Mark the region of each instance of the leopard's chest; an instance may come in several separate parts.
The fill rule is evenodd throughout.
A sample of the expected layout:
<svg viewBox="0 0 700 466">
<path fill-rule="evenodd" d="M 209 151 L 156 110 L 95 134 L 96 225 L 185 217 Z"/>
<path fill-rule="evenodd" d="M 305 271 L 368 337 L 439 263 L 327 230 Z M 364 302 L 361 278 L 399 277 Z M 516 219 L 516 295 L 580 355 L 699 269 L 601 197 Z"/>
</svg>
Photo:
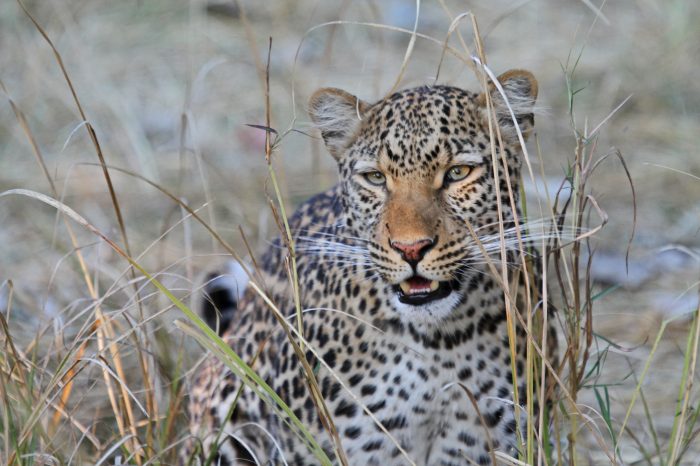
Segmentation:
<svg viewBox="0 0 700 466">
<path fill-rule="evenodd" d="M 418 338 L 405 328 L 402 332 L 392 329 L 381 330 L 358 322 L 345 328 L 353 337 L 349 342 L 338 339 L 329 339 L 319 353 L 332 361 L 332 371 L 325 367 L 318 373 L 321 386 L 339 383 L 340 387 L 335 392 L 331 390 L 326 400 L 346 451 L 356 464 L 408 464 L 405 454 L 418 464 L 437 464 L 444 460 L 449 465 L 452 457 L 457 465 L 461 454 L 475 459 L 487 452 L 486 431 L 492 431 L 499 439 L 504 437 L 493 429 L 503 428 L 511 413 L 507 401 L 511 396 L 511 382 L 507 367 L 503 346 L 505 326 L 496 325 L 493 332 L 477 332 L 478 317 L 473 330 L 459 341 L 446 338 L 436 341 Z M 485 426 L 478 412 L 488 417 L 489 424 Z"/>
</svg>

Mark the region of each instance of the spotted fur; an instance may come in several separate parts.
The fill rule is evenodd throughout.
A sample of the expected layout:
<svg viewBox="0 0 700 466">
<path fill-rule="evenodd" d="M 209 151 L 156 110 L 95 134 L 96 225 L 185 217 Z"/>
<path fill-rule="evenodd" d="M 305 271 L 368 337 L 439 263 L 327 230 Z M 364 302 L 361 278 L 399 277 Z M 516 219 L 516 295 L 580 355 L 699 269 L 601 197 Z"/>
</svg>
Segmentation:
<svg viewBox="0 0 700 466">
<path fill-rule="evenodd" d="M 492 87 L 491 94 L 503 144 L 503 158 L 493 164 L 486 96 L 447 86 L 426 86 L 403 90 L 371 105 L 337 89 L 321 89 L 311 97 L 310 112 L 339 168 L 340 182 L 336 187 L 305 202 L 289 221 L 295 236 L 304 335 L 323 360 L 323 364 L 307 354 L 351 465 L 453 465 L 490 463 L 490 447 L 514 455 L 519 451 L 513 405 L 513 368 L 520 383 L 524 383 L 525 333 L 518 325 L 515 362 L 511 361 L 507 332 L 504 293 L 483 254 L 491 254 L 498 267 L 501 242 L 505 239 L 509 260 L 515 267 L 520 262 L 514 248 L 517 231 L 513 206 L 517 205 L 521 149 L 515 123 L 526 138 L 534 126 L 532 110 L 538 87 L 530 72 L 515 70 L 498 77 L 509 103 Z M 202 446 L 206 454 L 215 449 L 214 438 L 223 430 L 216 455 L 220 464 L 318 464 L 305 444 L 257 395 L 244 386 L 229 421 L 225 420 L 242 384 L 218 360 L 210 357 L 195 382 L 190 405 L 192 435 L 185 456 Z M 297 359 L 279 323 L 258 294 L 249 288 L 231 318 L 226 337 L 231 345 L 275 389 L 333 459 L 332 444 L 319 419 Z M 296 310 L 287 271 L 288 250 L 278 240 L 261 261 L 262 284 L 291 323 Z M 395 285 L 415 274 L 453 287 L 448 297 L 420 305 L 401 303 Z M 418 258 L 409 259 L 399 245 L 413 245 L 426 243 Z M 466 167 L 467 177 L 451 182 L 447 172 L 454 166 Z M 363 406 L 391 433 L 398 446 L 375 424 Z M 505 231 L 499 234 L 499 202 Z M 478 412 L 467 395 L 468 391 L 475 397 Z M 514 203 L 504 174 L 509 174 Z M 468 223 L 479 238 L 477 242 L 467 227 Z M 530 283 L 539 284 L 536 270 Z"/>
</svg>

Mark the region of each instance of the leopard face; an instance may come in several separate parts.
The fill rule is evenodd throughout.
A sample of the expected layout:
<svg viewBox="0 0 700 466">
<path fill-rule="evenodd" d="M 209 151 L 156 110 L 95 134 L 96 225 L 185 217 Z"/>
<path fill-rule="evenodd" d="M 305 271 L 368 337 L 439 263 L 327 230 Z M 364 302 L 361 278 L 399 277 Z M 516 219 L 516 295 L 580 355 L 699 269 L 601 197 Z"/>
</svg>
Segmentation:
<svg viewBox="0 0 700 466">
<path fill-rule="evenodd" d="M 464 300 L 469 280 L 484 265 L 484 250 L 501 243 L 499 235 L 499 212 L 504 224 L 510 224 L 517 206 L 521 145 L 516 122 L 524 139 L 531 132 L 534 122 L 532 109 L 537 93 L 537 83 L 529 71 L 513 70 L 499 76 L 500 90 L 493 86 L 489 89 L 492 108 L 499 125 L 491 124 L 486 96 L 447 86 L 422 87 L 396 92 L 372 106 L 339 89 L 321 89 L 311 97 L 310 114 L 321 131 L 328 149 L 338 163 L 347 237 L 353 240 L 354 253 L 391 291 L 391 305 L 404 319 L 439 323 Z"/>
</svg>

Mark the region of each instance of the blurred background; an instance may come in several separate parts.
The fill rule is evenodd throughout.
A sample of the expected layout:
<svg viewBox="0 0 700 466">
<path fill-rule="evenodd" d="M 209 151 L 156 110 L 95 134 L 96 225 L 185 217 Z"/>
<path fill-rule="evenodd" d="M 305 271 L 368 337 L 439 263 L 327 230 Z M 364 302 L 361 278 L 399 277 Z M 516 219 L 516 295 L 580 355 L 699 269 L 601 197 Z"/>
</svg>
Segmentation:
<svg viewBox="0 0 700 466">
<path fill-rule="evenodd" d="M 56 47 L 86 116 L 96 133 L 107 164 L 144 177 L 191 206 L 243 255 L 247 255 L 243 234 L 254 251 L 262 251 L 277 230 L 267 202 L 273 194 L 264 155 L 265 131 L 245 125 L 265 125 L 264 69 L 270 40 L 271 125 L 281 136 L 273 158 L 289 209 L 336 182 L 335 165 L 310 125 L 305 109 L 308 97 L 317 87 L 338 86 L 370 102 L 382 98 L 398 80 L 416 19 L 416 3 L 409 0 L 313 1 L 29 0 L 22 2 Z M 670 429 L 682 360 L 678 346 L 684 344 L 690 311 L 697 309 L 700 272 L 700 160 L 697 141 L 700 124 L 700 2 L 693 0 L 469 0 L 420 1 L 416 41 L 399 87 L 437 83 L 479 89 L 470 65 L 448 53 L 440 60 L 452 20 L 469 11 L 476 17 L 489 65 L 498 74 L 514 67 L 532 70 L 540 84 L 536 130 L 529 146 L 536 180 L 525 180 L 531 201 L 555 195 L 574 156 L 575 134 L 601 126 L 595 152 L 598 157 L 620 152 L 635 188 L 634 197 L 622 161 L 613 155 L 600 165 L 592 179 L 592 193 L 609 220 L 593 243 L 597 250 L 593 266 L 596 290 L 606 292 L 596 303 L 595 330 L 618 345 L 607 359 L 615 415 L 623 415 L 636 380 L 630 376 L 645 360 L 662 321 L 674 318 L 654 359 L 646 393 L 652 412 L 657 412 L 661 431 Z M 0 10 L 0 192 L 20 187 L 58 197 L 117 243 L 122 244 L 118 222 L 93 143 L 51 47 L 17 2 L 3 1 Z M 36 350 L 62 352 L 84 328 L 91 302 L 68 230 L 56 210 L 25 196 L 0 197 L 0 308 L 7 312 L 8 280 L 13 280 L 13 305 L 8 319 L 18 341 L 42 335 L 48 342 Z M 110 171 L 133 256 L 183 298 L 201 284 L 201 275 L 227 260 L 222 248 L 170 198 L 132 174 Z M 84 228 L 74 227 L 78 245 L 108 313 L 135 314 L 126 262 Z M 173 339 L 182 337 L 171 321 L 182 316 L 155 294 L 142 297 L 147 315 L 163 312 L 153 322 L 154 328 Z M 471 16 L 460 20 L 448 44 L 466 55 L 457 33 L 475 53 Z M 81 393 L 74 406 L 101 406 L 103 395 L 98 391 Z M 74 413 L 87 424 L 95 421 L 95 411 Z M 636 199 L 636 228 L 627 265 L 624 259 L 633 229 Z M 54 184 L 55 194 L 36 156 L 38 151 Z M 88 376 L 85 388 L 98 384 Z"/>
</svg>

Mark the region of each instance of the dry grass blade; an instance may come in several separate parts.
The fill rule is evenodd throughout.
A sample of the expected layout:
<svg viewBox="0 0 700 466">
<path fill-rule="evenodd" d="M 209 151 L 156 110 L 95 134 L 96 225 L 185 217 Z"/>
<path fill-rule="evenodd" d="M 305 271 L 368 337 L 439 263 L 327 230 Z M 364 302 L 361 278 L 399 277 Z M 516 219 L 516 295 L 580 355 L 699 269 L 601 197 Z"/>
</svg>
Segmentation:
<svg viewBox="0 0 700 466">
<path fill-rule="evenodd" d="M 597 18 L 600 18 L 608 27 L 611 24 L 609 20 L 602 12 L 602 8 L 600 8 L 594 5 L 591 0 L 581 0 L 584 4 L 594 12 Z M 602 3 L 605 4 L 605 1 Z"/>
<path fill-rule="evenodd" d="M 459 15 L 453 19 L 451 23 L 444 41 L 444 46 L 443 46 L 440 58 L 435 75 L 434 84 L 437 84 L 442 66 L 443 64 L 448 47 L 449 40 L 456 29 L 459 38 L 462 45 L 465 50 L 467 56 L 470 56 L 471 54 L 468 47 L 465 42 L 460 33 L 457 29 L 462 19 L 463 19 L 472 15 L 470 12 L 466 12 Z M 447 8 L 442 1 L 443 5 L 443 8 Z"/>
<path fill-rule="evenodd" d="M 400 84 L 409 62 L 414 48 L 417 36 L 417 31 L 420 15 L 420 7 L 421 3 L 420 0 L 415 0 L 415 16 L 413 29 L 403 59 L 399 72 L 394 84 L 387 95 L 390 95 L 396 91 Z"/>
<path fill-rule="evenodd" d="M 626 161 L 621 152 L 616 149 L 613 153 L 620 162 L 622 166 L 629 185 L 632 197 L 632 221 L 631 230 L 626 250 L 625 257 L 627 271 L 629 272 L 629 257 L 632 245 L 635 237 L 637 225 L 637 195 L 634 183 Z M 598 166 L 607 159 L 607 155 L 597 161 L 591 168 L 591 172 L 595 171 Z"/>
<path fill-rule="evenodd" d="M 657 167 L 666 170 L 684 175 L 690 177 L 696 181 L 700 181 L 700 176 L 694 175 L 685 171 L 681 170 L 671 167 L 654 163 L 646 163 L 646 165 Z"/>
<path fill-rule="evenodd" d="M 112 454 L 117 451 L 121 448 L 121 446 L 125 444 L 131 440 L 130 435 L 127 435 L 114 444 L 111 448 L 104 453 L 100 459 L 96 462 L 95 466 L 98 466 L 107 462 Z"/>
<path fill-rule="evenodd" d="M 589 133 L 584 135 L 585 138 L 588 139 L 594 138 L 598 133 L 601 128 L 626 104 L 632 96 L 632 94 L 630 94 L 617 106 Z"/>
</svg>

